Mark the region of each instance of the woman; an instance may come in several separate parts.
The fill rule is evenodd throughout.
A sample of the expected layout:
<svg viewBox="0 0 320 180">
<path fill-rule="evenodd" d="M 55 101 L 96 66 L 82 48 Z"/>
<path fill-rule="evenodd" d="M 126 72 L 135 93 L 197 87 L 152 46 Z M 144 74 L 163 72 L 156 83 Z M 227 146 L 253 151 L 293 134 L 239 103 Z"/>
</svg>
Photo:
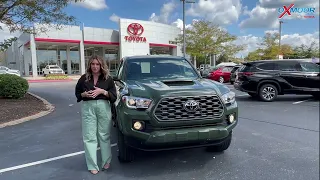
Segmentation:
<svg viewBox="0 0 320 180">
<path fill-rule="evenodd" d="M 97 147 L 99 142 L 102 160 L 101 164 L 102 170 L 109 169 L 112 156 L 111 154 L 110 135 L 110 130 L 112 122 L 111 104 L 115 102 L 117 97 L 116 94 L 116 88 L 112 77 L 110 77 L 109 72 L 103 60 L 97 56 L 92 56 L 88 63 L 86 73 L 79 79 L 75 89 L 75 94 L 78 102 L 82 101 L 82 133 L 85 151 L 85 156 L 88 170 L 93 174 L 97 174 L 100 169 L 97 162 Z"/>
</svg>

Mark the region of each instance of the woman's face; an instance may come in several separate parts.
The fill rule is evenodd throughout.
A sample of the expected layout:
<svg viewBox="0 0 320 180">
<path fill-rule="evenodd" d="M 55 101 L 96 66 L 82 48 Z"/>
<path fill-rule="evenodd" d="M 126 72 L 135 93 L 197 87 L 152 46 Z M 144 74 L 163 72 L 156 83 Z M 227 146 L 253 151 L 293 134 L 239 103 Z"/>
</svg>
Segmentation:
<svg viewBox="0 0 320 180">
<path fill-rule="evenodd" d="M 100 66 L 101 68 L 99 61 L 95 59 L 91 62 L 91 69 L 92 73 L 99 73 L 100 71 Z"/>
</svg>

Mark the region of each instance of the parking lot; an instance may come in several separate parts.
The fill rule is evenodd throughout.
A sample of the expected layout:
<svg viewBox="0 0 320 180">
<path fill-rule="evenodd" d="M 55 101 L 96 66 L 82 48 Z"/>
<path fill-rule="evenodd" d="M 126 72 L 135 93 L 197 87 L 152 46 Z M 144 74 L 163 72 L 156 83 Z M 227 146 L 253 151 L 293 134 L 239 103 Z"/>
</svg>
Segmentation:
<svg viewBox="0 0 320 180">
<path fill-rule="evenodd" d="M 27 180 L 42 179 L 112 179 L 116 180 L 129 179 L 140 180 L 144 179 L 155 180 L 175 179 L 180 180 L 203 180 L 210 179 L 229 180 L 233 179 L 260 180 L 280 179 L 285 180 L 312 180 L 319 179 L 319 101 L 314 100 L 311 96 L 300 96 L 290 95 L 280 96 L 275 102 L 261 102 L 253 99 L 245 93 L 235 90 L 231 84 L 226 85 L 236 93 L 236 98 L 239 105 L 239 123 L 234 132 L 233 142 L 228 150 L 223 153 L 208 153 L 203 148 L 171 151 L 147 153 L 140 152 L 136 161 L 128 164 L 119 163 L 117 157 L 117 141 L 115 132 L 112 133 L 113 158 L 111 169 L 94 176 L 87 171 L 84 159 L 82 139 L 81 135 L 80 104 L 76 103 L 74 92 L 75 82 L 66 82 L 61 87 L 61 83 L 35 83 L 30 85 L 30 91 L 42 97 L 56 106 L 56 111 L 42 118 L 14 126 L 0 129 L 0 147 L 1 151 L 0 158 L 0 179 L 7 180 L 23 179 Z"/>
</svg>

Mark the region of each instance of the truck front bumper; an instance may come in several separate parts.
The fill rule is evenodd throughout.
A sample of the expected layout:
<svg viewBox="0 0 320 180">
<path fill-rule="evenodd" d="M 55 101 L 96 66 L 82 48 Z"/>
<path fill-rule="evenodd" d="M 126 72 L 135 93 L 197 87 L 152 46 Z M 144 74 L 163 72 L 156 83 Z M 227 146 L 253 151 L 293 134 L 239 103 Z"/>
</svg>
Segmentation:
<svg viewBox="0 0 320 180">
<path fill-rule="evenodd" d="M 217 123 L 207 123 L 194 125 L 190 124 L 185 126 L 184 125 L 172 127 L 159 127 L 157 126 L 153 128 L 148 130 L 148 126 L 152 126 L 147 116 L 141 116 L 142 111 L 138 115 L 134 115 L 130 112 L 123 113 L 120 117 L 127 122 L 133 122 L 131 123 L 126 123 L 121 129 L 121 130 L 125 137 L 126 144 L 131 147 L 137 149 L 148 151 L 169 150 L 174 149 L 178 149 L 198 147 L 202 147 L 216 145 L 222 143 L 226 140 L 231 137 L 232 131 L 236 126 L 238 122 L 238 110 L 237 103 L 235 103 L 227 108 L 221 122 Z M 141 120 L 145 122 L 145 129 L 141 131 L 134 129 L 132 123 L 136 120 Z M 234 122 L 231 123 L 227 120 L 231 114 L 234 115 Z"/>
<path fill-rule="evenodd" d="M 133 148 L 146 151 L 170 150 L 175 149 L 182 149 L 189 148 L 210 146 L 214 145 L 218 145 L 222 143 L 226 140 L 231 137 L 233 127 L 236 125 L 236 122 L 224 128 L 220 127 L 213 127 L 193 128 L 177 130 L 170 130 L 154 131 L 148 135 L 147 139 L 143 139 L 135 137 L 129 136 L 125 136 L 126 144 Z"/>
</svg>

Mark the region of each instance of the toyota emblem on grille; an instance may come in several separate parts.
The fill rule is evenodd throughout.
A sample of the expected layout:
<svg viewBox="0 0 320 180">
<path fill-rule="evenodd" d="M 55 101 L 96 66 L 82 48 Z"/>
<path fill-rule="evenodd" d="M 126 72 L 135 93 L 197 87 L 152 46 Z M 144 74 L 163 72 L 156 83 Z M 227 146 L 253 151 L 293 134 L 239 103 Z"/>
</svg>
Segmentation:
<svg viewBox="0 0 320 180">
<path fill-rule="evenodd" d="M 185 102 L 184 105 L 184 109 L 189 112 L 193 112 L 197 111 L 200 107 L 199 103 L 197 101 L 193 100 L 189 100 Z"/>
</svg>

